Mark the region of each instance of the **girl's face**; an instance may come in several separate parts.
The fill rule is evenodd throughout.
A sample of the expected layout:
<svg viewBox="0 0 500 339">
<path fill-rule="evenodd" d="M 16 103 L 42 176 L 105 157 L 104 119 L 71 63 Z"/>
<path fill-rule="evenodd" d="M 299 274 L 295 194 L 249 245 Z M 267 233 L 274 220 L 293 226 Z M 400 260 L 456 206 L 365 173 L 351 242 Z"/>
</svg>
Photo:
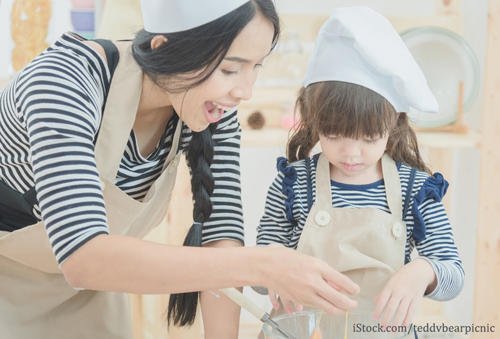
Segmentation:
<svg viewBox="0 0 500 339">
<path fill-rule="evenodd" d="M 235 108 L 243 100 L 247 100 L 251 98 L 253 86 L 264 59 L 270 53 L 274 31 L 273 24 L 259 12 L 258 12 L 252 20 L 245 26 L 232 43 L 224 59 L 207 80 L 201 84 L 185 92 L 177 93 L 168 93 L 168 98 L 174 109 L 191 130 L 198 132 L 203 130 L 211 123 L 217 122 L 222 116 L 223 112 Z"/>
<path fill-rule="evenodd" d="M 381 179 L 381 171 L 380 160 L 385 152 L 388 140 L 388 134 L 382 137 L 353 139 L 341 136 L 331 135 L 327 136 L 323 135 L 319 136 L 322 151 L 329 161 L 331 165 L 331 176 L 333 180 L 345 183 L 354 184 L 367 184 L 375 181 Z"/>
</svg>

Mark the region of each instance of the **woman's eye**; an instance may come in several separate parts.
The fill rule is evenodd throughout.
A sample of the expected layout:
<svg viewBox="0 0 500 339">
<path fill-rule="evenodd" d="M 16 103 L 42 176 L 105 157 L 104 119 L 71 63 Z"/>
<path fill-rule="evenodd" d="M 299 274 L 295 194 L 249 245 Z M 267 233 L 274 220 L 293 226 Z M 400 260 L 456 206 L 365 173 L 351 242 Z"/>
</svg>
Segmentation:
<svg viewBox="0 0 500 339">
<path fill-rule="evenodd" d="M 232 75 L 237 73 L 237 71 L 231 71 L 222 69 L 221 72 L 226 75 Z"/>
<path fill-rule="evenodd" d="M 365 142 L 371 144 L 375 143 L 380 139 L 376 138 L 374 139 L 365 139 Z"/>
</svg>

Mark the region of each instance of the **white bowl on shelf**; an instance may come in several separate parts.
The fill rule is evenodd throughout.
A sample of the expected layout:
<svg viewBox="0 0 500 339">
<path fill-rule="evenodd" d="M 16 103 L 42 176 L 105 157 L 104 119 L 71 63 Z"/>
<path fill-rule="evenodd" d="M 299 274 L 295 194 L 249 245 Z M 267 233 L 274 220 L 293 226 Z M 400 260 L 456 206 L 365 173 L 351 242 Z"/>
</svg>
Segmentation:
<svg viewBox="0 0 500 339">
<path fill-rule="evenodd" d="M 463 108 L 465 113 L 470 110 L 478 94 L 480 85 L 479 64 L 471 47 L 461 36 L 449 30 L 439 27 L 415 27 L 401 33 L 401 37 L 422 69 L 433 92 L 439 104 L 439 114 L 433 114 L 414 111 L 410 111 L 411 120 L 413 124 L 419 127 L 437 127 L 449 124 L 456 120 L 458 111 L 459 84 L 463 81 Z"/>
</svg>

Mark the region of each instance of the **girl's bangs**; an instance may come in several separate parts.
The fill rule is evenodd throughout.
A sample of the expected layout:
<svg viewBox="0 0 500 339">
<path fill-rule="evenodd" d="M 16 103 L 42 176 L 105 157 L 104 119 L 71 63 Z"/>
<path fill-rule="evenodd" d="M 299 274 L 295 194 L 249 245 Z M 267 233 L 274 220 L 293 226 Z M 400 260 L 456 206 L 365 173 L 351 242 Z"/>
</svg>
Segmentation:
<svg viewBox="0 0 500 339">
<path fill-rule="evenodd" d="M 383 97 L 377 93 L 369 89 L 362 86 L 350 83 L 334 81 L 311 84 L 307 89 L 309 102 L 311 110 L 308 115 L 312 118 L 313 126 L 321 135 L 333 135 L 356 139 L 365 137 L 372 138 L 380 137 L 386 135 L 395 125 L 397 119 L 397 115 L 392 105 Z"/>
</svg>

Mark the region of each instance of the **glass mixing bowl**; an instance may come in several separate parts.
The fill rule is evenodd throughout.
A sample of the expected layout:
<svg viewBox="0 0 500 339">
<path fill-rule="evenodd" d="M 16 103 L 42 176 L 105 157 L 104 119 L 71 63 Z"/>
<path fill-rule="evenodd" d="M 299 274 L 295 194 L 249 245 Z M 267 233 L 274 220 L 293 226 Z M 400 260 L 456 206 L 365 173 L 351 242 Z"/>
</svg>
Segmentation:
<svg viewBox="0 0 500 339">
<path fill-rule="evenodd" d="M 334 316 L 312 311 L 306 311 L 289 315 L 286 314 L 274 317 L 273 320 L 283 329 L 292 335 L 297 339 L 310 339 L 312 335 L 317 323 L 321 315 L 320 328 L 322 335 L 322 339 L 356 339 L 360 338 L 365 339 L 396 339 L 405 338 L 408 332 L 412 332 L 409 337 L 413 339 L 413 328 L 390 327 L 393 332 L 381 332 L 378 321 L 372 319 L 372 311 L 355 310 L 348 313 L 347 320 L 345 315 Z M 284 337 L 265 323 L 263 329 L 265 339 L 284 339 Z"/>
</svg>

